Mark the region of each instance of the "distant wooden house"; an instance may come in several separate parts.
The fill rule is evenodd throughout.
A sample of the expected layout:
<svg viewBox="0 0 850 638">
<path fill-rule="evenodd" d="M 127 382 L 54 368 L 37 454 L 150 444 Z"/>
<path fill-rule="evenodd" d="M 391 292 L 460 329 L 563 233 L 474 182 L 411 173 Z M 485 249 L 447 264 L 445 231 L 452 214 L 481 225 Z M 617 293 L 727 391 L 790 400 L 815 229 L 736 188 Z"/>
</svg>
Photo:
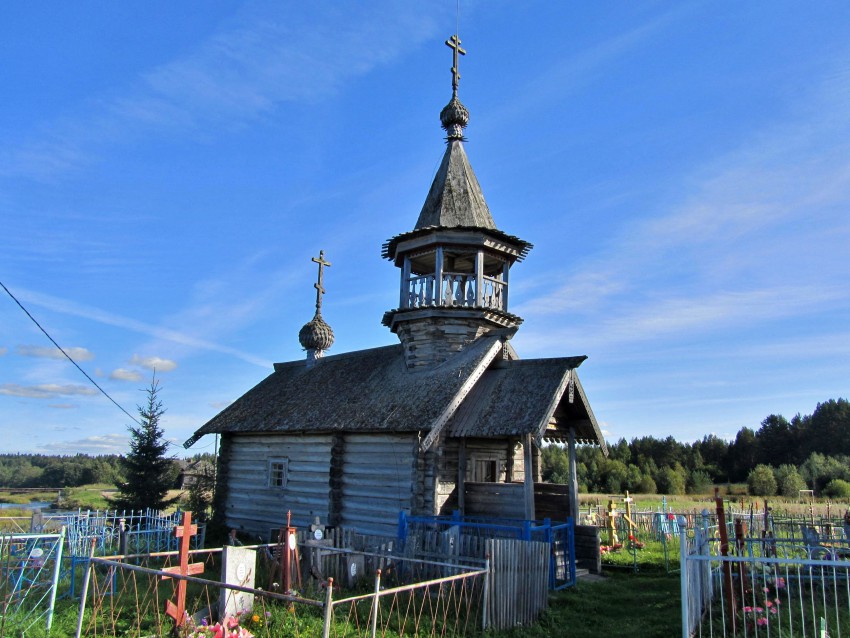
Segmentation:
<svg viewBox="0 0 850 638">
<path fill-rule="evenodd" d="M 401 270 L 399 306 L 384 314 L 383 323 L 399 337 L 401 344 L 325 357 L 334 334 L 321 315 L 324 259 L 320 254 L 315 317 L 302 328 L 299 338 L 307 353 L 306 360 L 275 364 L 273 373 L 194 433 L 187 447 L 206 434 L 221 433 L 216 500 L 217 514 L 227 526 L 266 538 L 284 522 L 289 509 L 296 525 L 308 525 L 316 515 L 329 524 L 350 527 L 366 533 L 394 535 L 400 510 L 416 515 L 445 514 L 457 509 L 468 515 L 532 519 L 541 514 L 563 519 L 577 511 L 574 446 L 579 443 L 606 445 L 576 371 L 586 356 L 520 360 L 509 341 L 523 320 L 508 311 L 509 272 L 526 255 L 532 244 L 497 229 L 462 144 L 469 114 L 458 98 L 455 82 L 453 96 L 440 115 L 448 146 L 414 229 L 386 241 L 381 254 Z M 547 441 L 567 444 L 571 451 L 572 478 L 567 495 L 552 507 L 551 491 L 534 490 L 540 479 L 539 449 Z"/>
<path fill-rule="evenodd" d="M 178 475 L 177 484 L 178 489 L 186 490 L 200 482 L 209 481 L 214 476 L 215 467 L 212 463 L 204 459 L 193 460 L 195 461 L 185 460 L 180 462 L 180 470 Z"/>
</svg>

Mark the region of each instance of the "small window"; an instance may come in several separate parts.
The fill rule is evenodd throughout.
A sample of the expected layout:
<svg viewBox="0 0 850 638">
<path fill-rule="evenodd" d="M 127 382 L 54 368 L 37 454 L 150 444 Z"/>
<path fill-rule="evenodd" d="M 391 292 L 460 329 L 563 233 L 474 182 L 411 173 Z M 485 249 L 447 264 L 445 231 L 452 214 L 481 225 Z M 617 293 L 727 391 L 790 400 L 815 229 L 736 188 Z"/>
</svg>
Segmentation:
<svg viewBox="0 0 850 638">
<path fill-rule="evenodd" d="M 497 461 L 493 460 L 475 460 L 473 482 L 498 482 L 498 470 Z"/>
<path fill-rule="evenodd" d="M 288 468 L 288 459 L 273 459 L 269 461 L 269 479 L 268 484 L 270 488 L 276 488 L 281 489 L 286 487 Z"/>
</svg>

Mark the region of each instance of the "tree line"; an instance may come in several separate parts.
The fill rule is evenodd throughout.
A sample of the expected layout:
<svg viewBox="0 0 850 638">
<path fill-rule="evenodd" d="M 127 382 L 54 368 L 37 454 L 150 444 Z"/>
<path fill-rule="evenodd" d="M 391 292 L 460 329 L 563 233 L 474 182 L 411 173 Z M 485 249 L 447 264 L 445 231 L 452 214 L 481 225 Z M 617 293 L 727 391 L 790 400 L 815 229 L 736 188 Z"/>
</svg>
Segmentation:
<svg viewBox="0 0 850 638">
<path fill-rule="evenodd" d="M 742 427 L 732 442 L 709 434 L 692 443 L 682 443 L 670 436 L 663 439 L 646 436 L 609 444 L 609 457 L 604 457 L 599 447 L 582 447 L 577 450 L 577 475 L 580 492 L 623 493 L 621 492 L 680 494 L 709 492 L 714 484 L 746 483 L 751 494 L 797 496 L 800 489 L 811 489 L 818 495 L 850 498 L 850 401 L 841 398 L 819 403 L 811 415 L 796 415 L 790 421 L 783 416 L 773 414 L 765 418 L 758 429 Z M 564 447 L 552 445 L 543 449 L 542 471 L 544 480 L 565 483 L 568 479 L 568 457 Z"/>
<path fill-rule="evenodd" d="M 88 484 L 101 483 L 113 485 L 122 480 L 123 471 L 120 465 L 120 455 L 108 455 L 92 456 L 81 454 L 66 456 L 59 456 L 36 454 L 0 454 L 0 486 L 17 488 L 68 487 L 75 487 Z"/>
</svg>

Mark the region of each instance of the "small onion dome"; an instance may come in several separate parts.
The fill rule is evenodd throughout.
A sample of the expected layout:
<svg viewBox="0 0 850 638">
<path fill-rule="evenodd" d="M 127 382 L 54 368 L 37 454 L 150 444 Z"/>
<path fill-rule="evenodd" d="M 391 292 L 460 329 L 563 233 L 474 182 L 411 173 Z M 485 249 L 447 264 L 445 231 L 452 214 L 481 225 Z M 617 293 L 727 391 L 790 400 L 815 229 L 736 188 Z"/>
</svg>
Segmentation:
<svg viewBox="0 0 850 638">
<path fill-rule="evenodd" d="M 469 113 L 466 107 L 460 101 L 455 94 L 448 104 L 442 110 L 440 114 L 440 119 L 443 127 L 447 132 L 447 139 L 451 140 L 454 139 L 463 140 L 463 129 L 467 126 L 469 119 Z"/>
<path fill-rule="evenodd" d="M 324 320 L 318 311 L 311 320 L 303 326 L 299 332 L 299 341 L 302 347 L 306 350 L 322 351 L 330 348 L 334 341 L 334 335 L 332 329 Z"/>
</svg>

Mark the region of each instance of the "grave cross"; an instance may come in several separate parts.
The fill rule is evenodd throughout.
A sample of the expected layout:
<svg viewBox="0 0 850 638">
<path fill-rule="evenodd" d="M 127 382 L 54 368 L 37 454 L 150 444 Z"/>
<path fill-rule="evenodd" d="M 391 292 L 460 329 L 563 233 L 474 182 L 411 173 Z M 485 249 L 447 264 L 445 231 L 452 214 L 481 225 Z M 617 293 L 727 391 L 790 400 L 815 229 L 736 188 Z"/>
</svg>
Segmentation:
<svg viewBox="0 0 850 638">
<path fill-rule="evenodd" d="M 180 538 L 179 565 L 165 568 L 161 571 L 187 576 L 203 573 L 204 569 L 204 563 L 189 563 L 189 553 L 191 537 L 197 535 L 197 525 L 191 525 L 191 512 L 183 512 L 182 525 L 175 527 L 175 537 Z M 166 614 L 174 618 L 177 627 L 182 626 L 186 619 L 185 604 L 187 581 L 183 579 L 177 579 L 176 587 L 177 591 L 177 602 L 166 601 Z M 164 574 L 161 579 L 169 579 L 172 577 Z"/>
<path fill-rule="evenodd" d="M 318 278 L 318 282 L 313 286 L 317 289 L 316 306 L 317 315 L 320 313 L 322 300 L 321 296 L 325 293 L 325 289 L 323 287 L 323 271 L 324 267 L 330 267 L 331 263 L 324 260 L 324 254 L 323 250 L 320 250 L 319 258 L 311 258 L 313 262 L 317 263 L 319 267 Z"/>
<path fill-rule="evenodd" d="M 444 43 L 448 46 L 453 49 L 453 66 L 451 70 L 453 78 L 452 82 L 453 90 L 453 94 L 457 94 L 460 76 L 459 71 L 459 55 L 465 55 L 466 51 L 460 47 L 461 42 L 457 35 L 453 35 Z"/>
</svg>

